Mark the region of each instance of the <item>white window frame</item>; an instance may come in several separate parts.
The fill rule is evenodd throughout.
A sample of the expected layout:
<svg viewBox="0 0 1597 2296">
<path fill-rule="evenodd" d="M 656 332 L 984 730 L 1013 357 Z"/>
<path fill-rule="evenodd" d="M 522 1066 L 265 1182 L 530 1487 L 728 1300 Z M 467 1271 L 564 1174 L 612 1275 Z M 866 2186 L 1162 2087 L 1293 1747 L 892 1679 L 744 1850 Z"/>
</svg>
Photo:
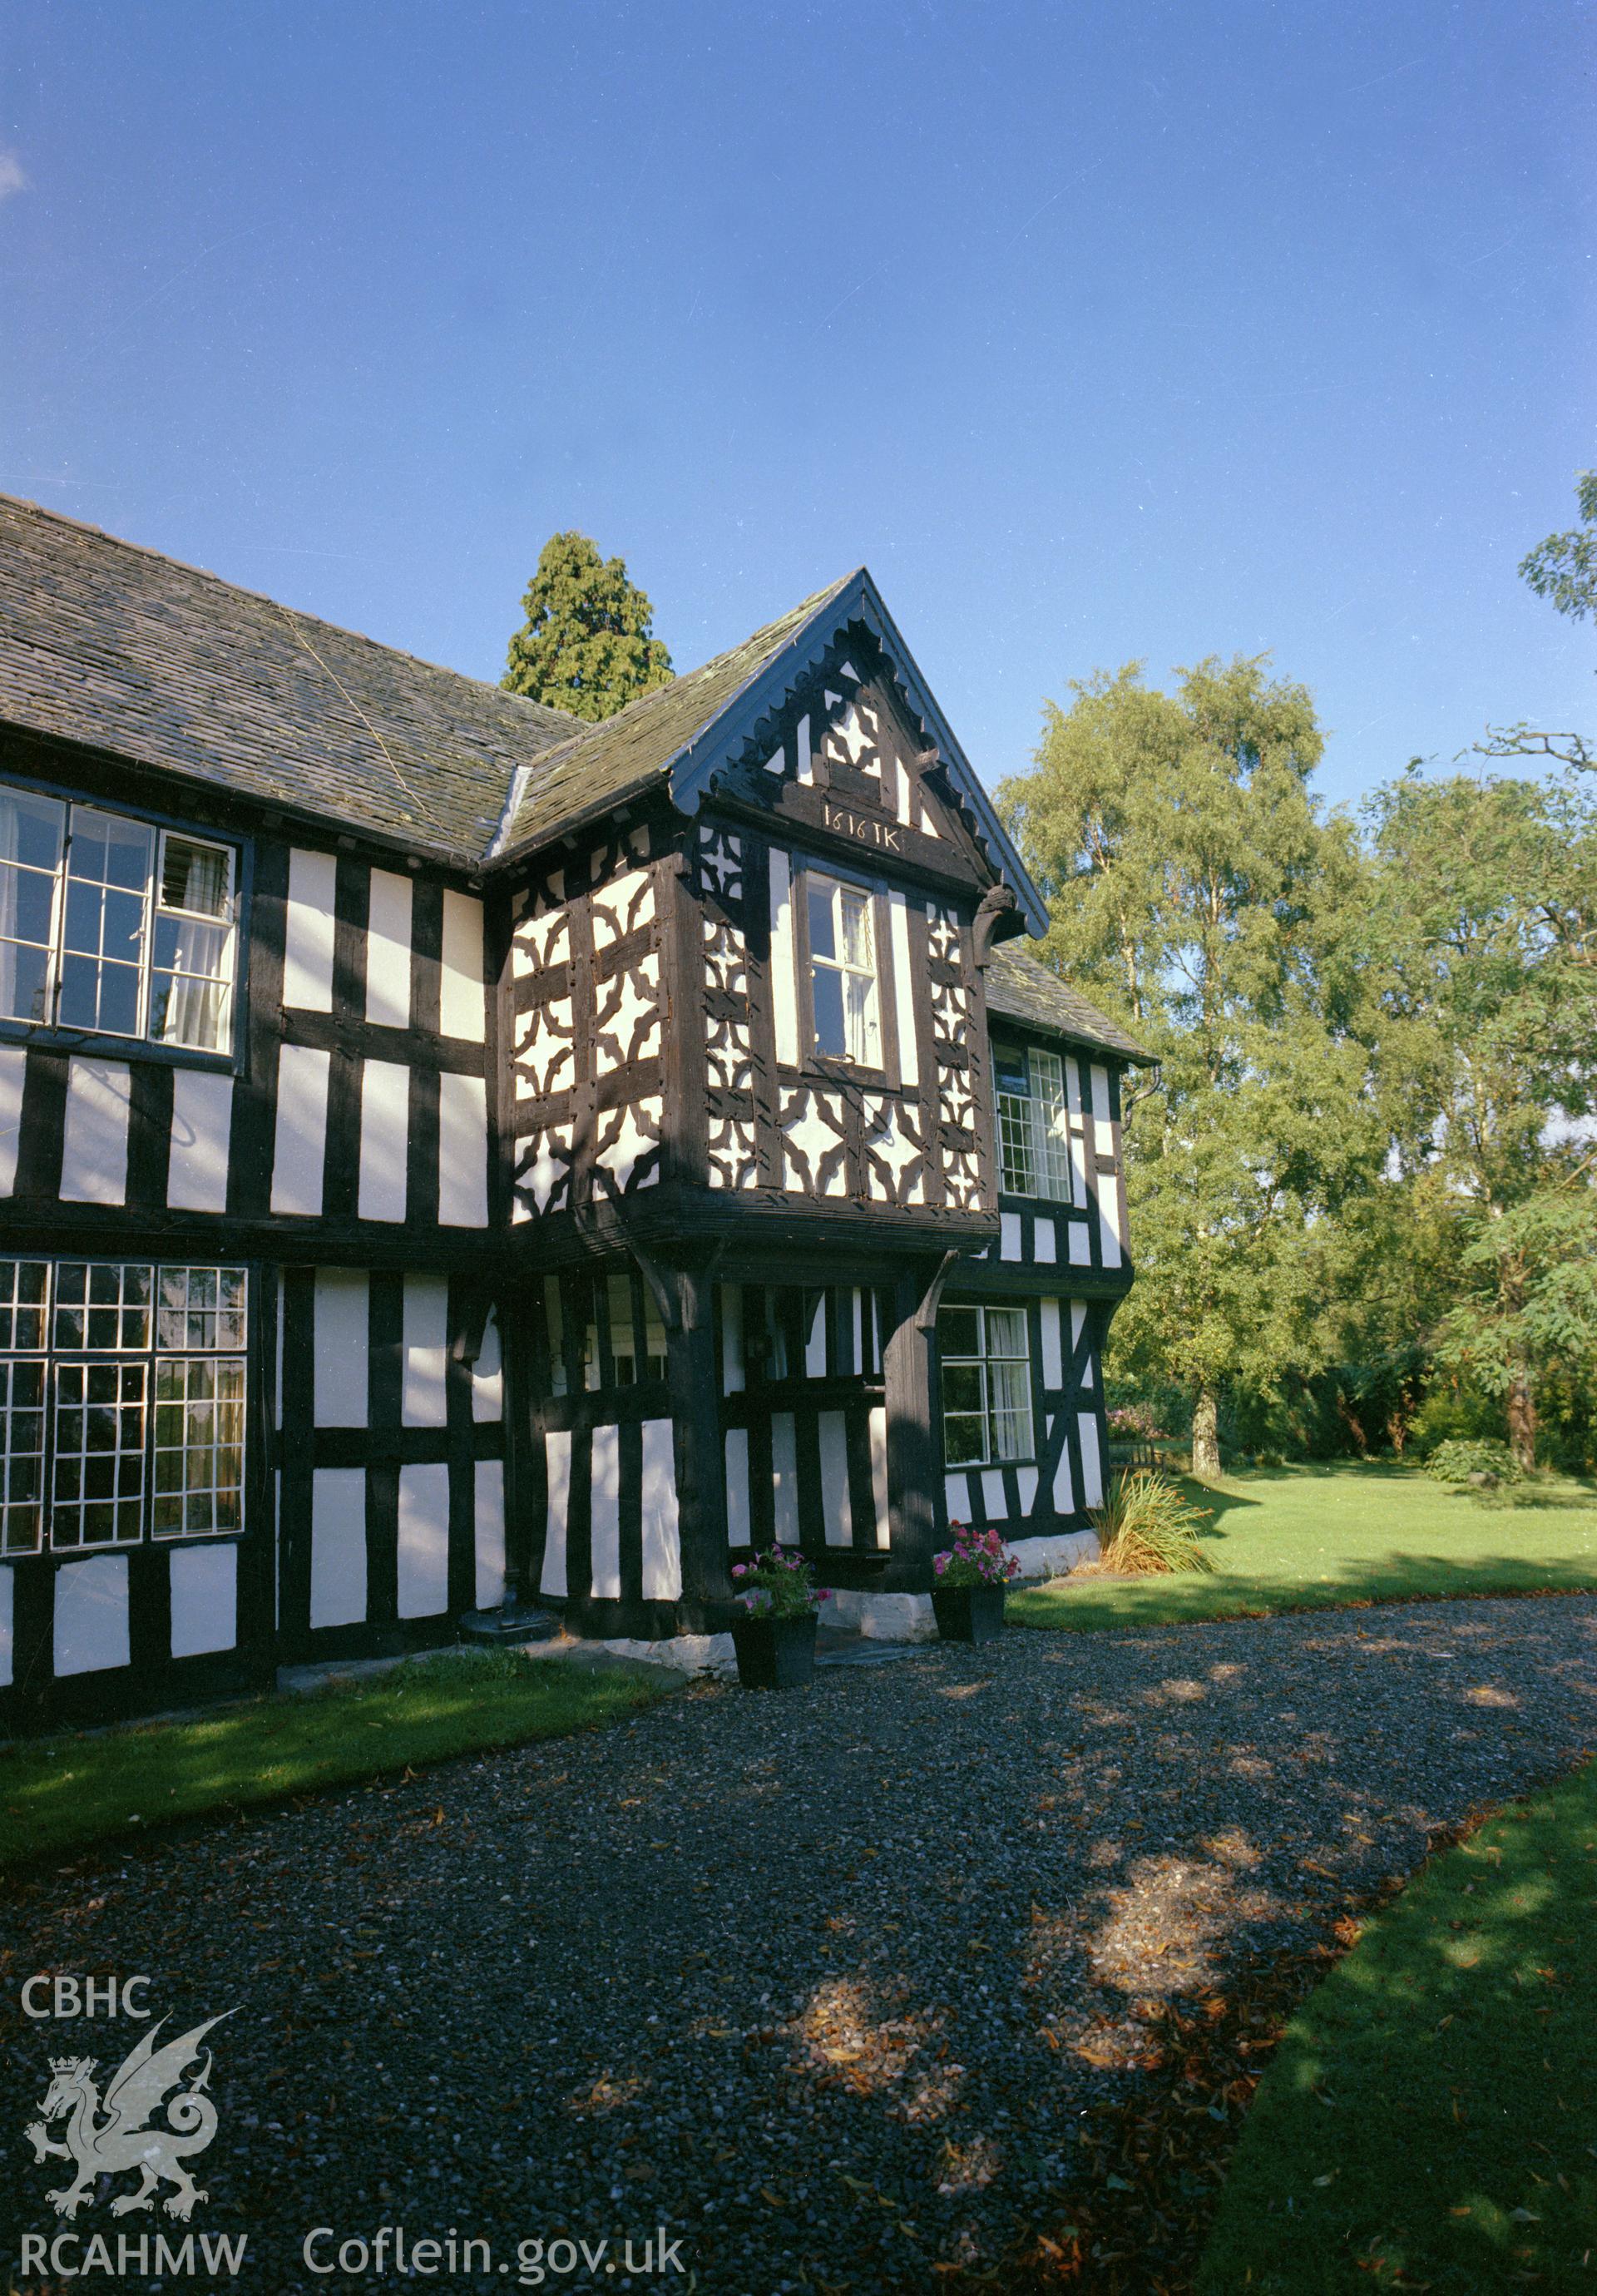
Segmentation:
<svg viewBox="0 0 1597 2296">
<path fill-rule="evenodd" d="M 42 1018 L 0 1013 L 0 1028 L 55 1032 L 72 1037 L 99 1037 L 113 1042 L 153 1044 L 169 1051 L 230 1057 L 233 1046 L 238 960 L 240 849 L 227 840 L 165 826 L 117 808 L 0 781 L 0 797 L 11 793 L 59 808 L 61 822 L 60 852 L 54 869 Z M 68 899 L 76 821 L 79 816 L 97 816 L 139 831 L 150 839 L 151 861 L 143 888 L 135 1022 L 130 1029 L 61 1021 L 60 1006 L 67 956 L 89 954 L 66 948 Z M 214 1043 L 152 1031 L 153 988 L 158 972 L 165 979 L 173 969 L 155 965 L 158 920 L 170 916 L 222 934 L 221 963 L 216 974 L 184 972 L 173 975 L 217 990 L 218 1021 Z M 215 915 L 165 906 L 160 898 L 171 840 L 223 857 L 225 887 L 222 911 Z"/>
<path fill-rule="evenodd" d="M 1036 1414 L 1033 1398 L 1030 1318 L 1024 1300 L 1011 1301 L 948 1303 L 938 1321 L 938 1353 L 943 1388 L 943 1438 L 946 1470 L 956 1472 L 970 1468 L 1034 1464 L 1036 1457 Z M 972 1370 L 978 1374 L 982 1431 L 981 1456 L 956 1456 L 948 1440 L 949 1417 L 969 1418 L 976 1414 L 970 1409 L 951 1409 L 947 1398 L 948 1373 Z M 945 1316 L 972 1315 L 976 1320 L 978 1353 L 956 1352 L 945 1343 Z M 990 1318 L 996 1316 L 1019 1319 L 1024 1351 L 995 1350 Z M 1019 1449 L 995 1450 L 994 1437 L 1001 1420 L 1024 1415 L 1024 1439 Z M 1011 1370 L 1021 1366 L 1019 1400 L 995 1401 L 995 1369 Z"/>
<path fill-rule="evenodd" d="M 1070 1115 L 1064 1055 L 1029 1045 L 1017 1049 L 1025 1067 L 1027 1083 L 1024 1094 L 1011 1091 L 998 1082 L 999 1058 L 1016 1059 L 1016 1051 L 995 1054 L 994 1062 L 995 1113 L 1001 1193 L 1069 1204 L 1078 1201 L 1071 1146 Z"/>
<path fill-rule="evenodd" d="M 812 1054 L 823 1060 L 841 1060 L 855 1067 L 878 1071 L 884 1068 L 882 1008 L 883 994 L 881 952 L 873 888 L 807 865 L 802 873 L 804 942 L 808 965 L 808 1013 Z M 826 1050 L 821 1044 L 815 991 L 820 974 L 840 976 L 844 1045 L 841 1053 Z M 867 940 L 868 960 L 864 965 L 848 959 L 844 919 L 844 901 L 858 902 Z M 812 902 L 818 894 L 828 898 L 831 909 L 834 956 L 816 955 L 811 922 Z M 853 1034 L 847 985 L 852 980 L 867 980 L 870 988 L 863 1006 L 863 1027 Z"/>
</svg>

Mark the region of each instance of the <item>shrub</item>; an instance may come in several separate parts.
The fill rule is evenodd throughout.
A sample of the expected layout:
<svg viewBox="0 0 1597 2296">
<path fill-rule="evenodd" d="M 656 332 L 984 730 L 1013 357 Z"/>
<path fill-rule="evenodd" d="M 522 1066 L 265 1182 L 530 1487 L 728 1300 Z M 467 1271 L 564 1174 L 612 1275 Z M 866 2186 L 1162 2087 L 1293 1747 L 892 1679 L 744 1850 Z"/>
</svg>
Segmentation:
<svg viewBox="0 0 1597 2296">
<path fill-rule="evenodd" d="M 1487 1474 L 1497 1481 L 1509 1482 L 1520 1480 L 1522 1471 L 1505 1443 L 1489 1439 L 1451 1439 L 1438 1444 L 1425 1463 L 1425 1472 L 1437 1480 L 1448 1484 L 1466 1484 L 1474 1474 Z"/>
<path fill-rule="evenodd" d="M 1002 1586 L 1020 1570 L 1020 1561 L 1007 1551 L 996 1529 L 979 1534 L 956 1520 L 949 1524 L 954 1544 L 932 1558 L 938 1586 L 951 1587 L 995 1584 Z"/>
<path fill-rule="evenodd" d="M 829 1597 L 829 1590 L 815 1588 L 812 1566 L 800 1554 L 790 1553 L 774 1544 L 769 1551 L 757 1554 L 752 1563 L 733 1565 L 735 1597 L 751 1617 L 782 1617 L 815 1615 Z"/>
<path fill-rule="evenodd" d="M 1123 1576 L 1165 1572 L 1212 1572 L 1215 1563 L 1198 1541 L 1208 1520 L 1164 1474 L 1145 1470 L 1119 1476 L 1111 1483 L 1106 1503 L 1093 1517 L 1102 1546 L 1102 1567 Z"/>
<path fill-rule="evenodd" d="M 1166 1439 L 1157 1414 L 1150 1403 L 1139 1402 L 1111 1408 L 1107 1414 L 1107 1424 L 1112 1437 L 1151 1441 Z"/>
<path fill-rule="evenodd" d="M 1425 1460 L 1444 1442 L 1454 1440 L 1501 1440 L 1505 1428 L 1502 1403 L 1467 1387 L 1437 1386 L 1425 1397 L 1413 1418 L 1409 1436 L 1410 1446 Z"/>
</svg>

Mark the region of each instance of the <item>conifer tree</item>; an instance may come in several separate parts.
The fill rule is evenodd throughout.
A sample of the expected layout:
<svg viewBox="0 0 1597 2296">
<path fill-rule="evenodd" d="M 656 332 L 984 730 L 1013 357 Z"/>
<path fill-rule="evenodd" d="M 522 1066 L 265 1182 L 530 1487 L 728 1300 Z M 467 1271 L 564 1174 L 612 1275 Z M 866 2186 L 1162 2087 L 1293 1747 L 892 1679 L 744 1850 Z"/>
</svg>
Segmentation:
<svg viewBox="0 0 1597 2296">
<path fill-rule="evenodd" d="M 553 535 L 545 545 L 523 602 L 527 619 L 510 642 L 507 666 L 500 684 L 506 689 L 594 722 L 609 718 L 641 695 L 672 682 L 673 669 L 666 644 L 651 634 L 652 607 L 648 596 L 630 580 L 621 557 L 602 560 L 593 540 L 573 530 Z"/>
</svg>

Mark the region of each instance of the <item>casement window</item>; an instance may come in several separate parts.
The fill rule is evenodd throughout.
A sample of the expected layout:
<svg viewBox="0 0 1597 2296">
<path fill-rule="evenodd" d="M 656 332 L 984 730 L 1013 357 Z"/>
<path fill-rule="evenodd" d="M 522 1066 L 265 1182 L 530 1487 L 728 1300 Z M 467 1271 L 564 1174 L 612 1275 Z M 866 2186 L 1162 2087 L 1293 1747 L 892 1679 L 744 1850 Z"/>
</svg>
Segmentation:
<svg viewBox="0 0 1597 2296">
<path fill-rule="evenodd" d="M 997 1128 L 1003 1192 L 1068 1202 L 1074 1201 L 1068 1110 L 1063 1064 L 1058 1054 L 1033 1047 L 1020 1049 L 994 1046 Z"/>
<path fill-rule="evenodd" d="M 1035 1447 L 1027 1312 L 1022 1305 L 945 1307 L 938 1322 L 946 1466 L 950 1468 L 1033 1459 Z"/>
<path fill-rule="evenodd" d="M 872 897 L 868 890 L 809 872 L 807 876 L 808 939 L 815 1051 L 867 1067 L 880 1067 L 881 1060 L 877 961 Z"/>
<path fill-rule="evenodd" d="M 215 1052 L 228 1048 L 236 955 L 236 857 L 233 849 L 91 807 L 0 784 L 0 1020 Z"/>
<path fill-rule="evenodd" d="M 633 1279 L 626 1272 L 616 1272 L 606 1279 L 611 1357 L 618 1385 L 632 1385 L 642 1380 L 664 1379 L 667 1374 L 667 1335 L 653 1293 L 646 1283 L 641 1284 L 643 1318 L 641 1361 Z"/>
<path fill-rule="evenodd" d="M 0 1259 L 0 1432 L 4 1440 L 0 1553 L 68 1552 L 240 1532 L 243 1526 L 247 1277 L 241 1267 Z"/>
</svg>

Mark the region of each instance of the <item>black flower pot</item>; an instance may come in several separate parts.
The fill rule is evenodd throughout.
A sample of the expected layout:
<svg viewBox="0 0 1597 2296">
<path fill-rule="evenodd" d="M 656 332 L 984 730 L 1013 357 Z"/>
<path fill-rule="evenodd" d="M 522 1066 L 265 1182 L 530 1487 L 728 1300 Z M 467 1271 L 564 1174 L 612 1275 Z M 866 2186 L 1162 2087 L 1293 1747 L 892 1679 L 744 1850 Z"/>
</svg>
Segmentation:
<svg viewBox="0 0 1597 2296">
<path fill-rule="evenodd" d="M 814 1672 L 817 1620 L 814 1614 L 780 1617 L 764 1616 L 746 1617 L 735 1622 L 732 1628 L 741 1685 L 754 1688 L 784 1688 L 800 1686 L 811 1680 Z"/>
<path fill-rule="evenodd" d="M 1003 1628 L 1006 1587 L 1001 1583 L 935 1587 L 931 1595 L 940 1639 L 974 1644 L 996 1636 Z"/>
</svg>

